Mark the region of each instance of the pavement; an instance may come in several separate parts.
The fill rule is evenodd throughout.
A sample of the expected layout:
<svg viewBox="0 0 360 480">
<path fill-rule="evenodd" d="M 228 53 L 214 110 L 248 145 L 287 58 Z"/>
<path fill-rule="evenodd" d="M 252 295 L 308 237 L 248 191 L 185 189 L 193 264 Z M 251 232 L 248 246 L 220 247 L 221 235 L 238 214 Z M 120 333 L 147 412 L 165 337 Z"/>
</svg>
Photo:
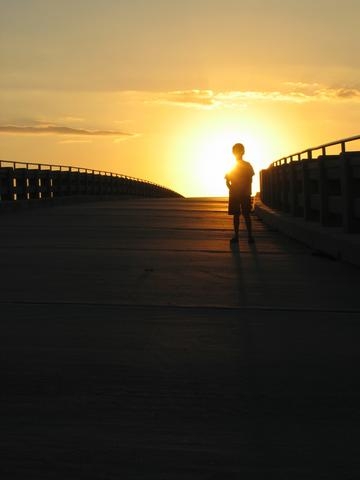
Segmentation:
<svg viewBox="0 0 360 480">
<path fill-rule="evenodd" d="M 1 213 L 0 258 L 1 366 L 1 396 L 0 473 L 2 480 L 25 479 L 171 479 L 359 479 L 360 382 L 358 373 L 360 328 L 359 268 L 296 242 L 253 216 L 255 244 L 249 246 L 243 229 L 239 245 L 230 245 L 231 220 L 226 213 L 226 199 L 178 199 L 137 199 L 58 206 Z"/>
</svg>

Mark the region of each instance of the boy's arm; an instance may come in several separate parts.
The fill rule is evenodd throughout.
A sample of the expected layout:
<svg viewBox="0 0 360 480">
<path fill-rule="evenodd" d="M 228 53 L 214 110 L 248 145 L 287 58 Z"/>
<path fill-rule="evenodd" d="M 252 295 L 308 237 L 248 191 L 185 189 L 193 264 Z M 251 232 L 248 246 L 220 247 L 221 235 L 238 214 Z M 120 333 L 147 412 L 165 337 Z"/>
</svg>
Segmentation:
<svg viewBox="0 0 360 480">
<path fill-rule="evenodd" d="M 231 183 L 227 174 L 226 174 L 224 178 L 225 178 L 226 182 L 226 185 L 228 189 L 230 189 Z"/>
</svg>

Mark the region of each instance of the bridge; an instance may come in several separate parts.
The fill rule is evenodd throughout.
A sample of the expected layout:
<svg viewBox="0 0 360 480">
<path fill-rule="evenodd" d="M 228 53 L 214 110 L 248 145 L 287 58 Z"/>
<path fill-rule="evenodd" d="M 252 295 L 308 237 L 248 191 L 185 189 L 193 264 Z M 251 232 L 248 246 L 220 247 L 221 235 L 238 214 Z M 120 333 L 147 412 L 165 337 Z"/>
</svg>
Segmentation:
<svg viewBox="0 0 360 480">
<path fill-rule="evenodd" d="M 355 252 L 359 234 L 345 232 L 343 224 L 326 225 L 265 204 L 267 192 L 263 189 L 253 217 L 255 244 L 247 244 L 242 225 L 239 245 L 230 244 L 232 224 L 226 213 L 226 199 L 184 198 L 174 195 L 148 198 L 141 195 L 109 196 L 109 200 L 66 203 L 45 201 L 47 208 L 19 208 L 15 214 L 9 207 L 1 211 L 0 261 L 1 355 L 1 473 L 3 479 L 103 479 L 107 478 L 176 479 L 351 478 L 359 478 L 358 447 L 360 384 L 356 368 L 359 360 L 360 308 L 358 266 L 280 233 L 287 220 L 289 233 L 308 227 L 312 238 L 329 229 L 336 235 L 350 237 Z M 33 200 L 14 197 L 6 203 L 27 205 Z M 275 217 L 274 223 L 267 223 L 268 217 Z"/>
<path fill-rule="evenodd" d="M 360 232 L 360 151 L 347 151 L 347 146 L 355 142 L 359 143 L 360 135 L 315 147 L 281 159 L 273 163 L 270 168 L 261 172 L 261 199 L 266 204 L 285 213 L 289 213 L 294 217 L 298 217 L 319 222 L 323 226 L 337 226 L 347 233 Z M 340 147 L 340 153 L 327 155 L 327 148 L 336 146 Z M 314 158 L 314 153 L 320 150 L 321 154 Z"/>
<path fill-rule="evenodd" d="M 305 150 L 273 162 L 269 168 L 260 172 L 261 192 L 260 196 L 262 205 L 258 205 L 257 213 L 267 222 L 291 236 L 334 257 L 360 265 L 360 256 L 358 248 L 358 235 L 347 235 L 360 233 L 360 151 L 351 150 L 352 145 L 360 145 L 360 136 L 358 135 Z M 327 150 L 338 148 L 338 152 L 329 154 Z"/>
<path fill-rule="evenodd" d="M 127 195 L 153 197 L 174 197 L 181 196 L 172 190 L 158 184 L 141 179 L 111 172 L 70 166 L 48 164 L 19 162 L 0 160 L 0 206 L 5 207 L 32 205 L 56 200 L 73 199 L 87 199 L 96 196 L 96 198 L 123 197 Z"/>
</svg>

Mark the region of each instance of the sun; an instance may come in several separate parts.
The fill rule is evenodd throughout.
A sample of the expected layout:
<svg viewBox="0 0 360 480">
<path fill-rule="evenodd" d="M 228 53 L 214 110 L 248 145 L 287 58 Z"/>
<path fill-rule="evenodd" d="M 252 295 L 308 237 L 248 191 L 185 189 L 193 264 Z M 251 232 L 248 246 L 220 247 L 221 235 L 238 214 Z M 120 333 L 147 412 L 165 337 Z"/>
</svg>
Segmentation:
<svg viewBox="0 0 360 480">
<path fill-rule="evenodd" d="M 178 190 L 189 196 L 204 197 L 228 197 L 228 191 L 224 177 L 235 164 L 235 159 L 232 153 L 232 148 L 235 143 L 242 143 L 245 148 L 244 159 L 250 162 L 255 172 L 252 185 L 252 195 L 260 191 L 259 173 L 263 168 L 267 168 L 274 158 L 273 154 L 278 148 L 275 135 L 272 127 L 248 115 L 244 118 L 239 118 L 235 115 L 221 115 L 221 112 L 211 112 L 212 117 L 204 119 L 202 116 L 181 125 L 169 144 L 169 155 L 176 159 L 176 169 L 172 172 L 179 186 Z"/>
<path fill-rule="evenodd" d="M 234 158 L 232 157 L 231 150 L 232 140 L 225 134 L 204 138 L 198 145 L 194 152 L 194 156 L 196 157 L 196 173 L 203 188 L 207 188 L 210 194 L 216 196 L 223 196 L 227 195 L 227 190 L 224 179 L 225 174 L 231 169 L 234 164 Z"/>
<path fill-rule="evenodd" d="M 232 154 L 232 146 L 239 142 L 245 144 L 245 152 L 244 159 L 248 160 L 253 166 L 256 173 L 253 183 L 253 193 L 259 190 L 258 181 L 258 168 L 262 163 L 262 153 L 258 144 L 256 138 L 244 133 L 240 136 L 238 131 L 228 131 L 230 130 L 217 133 L 211 136 L 205 136 L 199 139 L 193 147 L 193 155 L 196 160 L 195 164 L 196 168 L 195 174 L 199 180 L 199 190 L 208 192 L 208 196 L 227 196 L 228 192 L 224 178 L 225 174 L 234 166 L 235 160 Z"/>
</svg>

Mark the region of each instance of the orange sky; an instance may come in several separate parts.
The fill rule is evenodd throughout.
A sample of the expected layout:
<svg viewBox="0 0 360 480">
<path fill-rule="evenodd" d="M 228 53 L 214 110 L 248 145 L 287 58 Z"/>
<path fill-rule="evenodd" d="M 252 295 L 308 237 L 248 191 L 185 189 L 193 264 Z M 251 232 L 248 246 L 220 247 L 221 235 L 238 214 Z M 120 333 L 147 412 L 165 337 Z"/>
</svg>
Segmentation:
<svg viewBox="0 0 360 480">
<path fill-rule="evenodd" d="M 56 163 L 108 170 L 150 180 L 174 189 L 187 196 L 226 195 L 223 175 L 232 163 L 231 145 L 239 141 L 246 145 L 246 157 L 257 171 L 278 158 L 317 144 L 360 133 L 360 59 L 358 54 L 360 2 L 354 0 L 324 0 L 256 0 L 186 0 L 178 1 L 66 0 L 14 0 L 5 3 L 1 2 L 0 33 L 0 158 L 18 161 Z M 253 193 L 259 188 L 255 177 Z"/>
</svg>

